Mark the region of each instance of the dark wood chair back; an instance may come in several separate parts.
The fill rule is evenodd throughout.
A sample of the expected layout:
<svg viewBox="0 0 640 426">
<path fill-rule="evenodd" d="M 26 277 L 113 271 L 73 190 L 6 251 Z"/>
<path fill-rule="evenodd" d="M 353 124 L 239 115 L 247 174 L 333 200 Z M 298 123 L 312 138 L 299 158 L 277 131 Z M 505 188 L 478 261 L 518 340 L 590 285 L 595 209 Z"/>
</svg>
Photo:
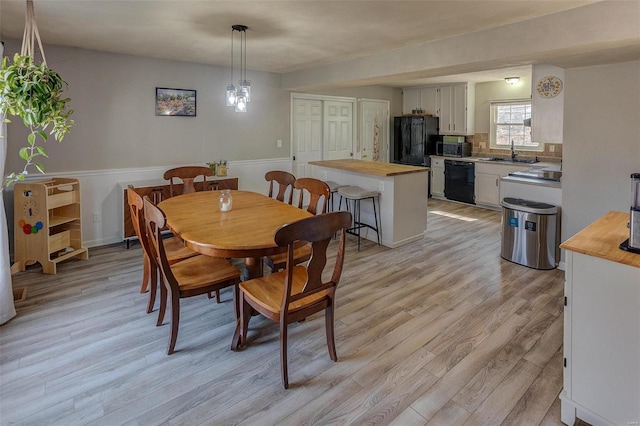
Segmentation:
<svg viewBox="0 0 640 426">
<path fill-rule="evenodd" d="M 274 238 L 278 246 L 287 246 L 287 261 L 285 269 L 285 290 L 282 302 L 281 315 L 287 316 L 290 304 L 320 291 L 327 290 L 332 297 L 339 282 L 343 267 L 345 243 L 345 229 L 351 226 L 352 217 L 350 212 L 340 211 L 311 217 L 284 225 L 276 231 Z M 291 294 L 293 281 L 295 242 L 305 241 L 311 244 L 311 256 L 306 266 L 307 274 L 306 281 L 300 293 Z M 327 264 L 327 247 L 337 232 L 340 236 L 338 249 L 330 281 L 324 282 L 322 276 Z"/>
<path fill-rule="evenodd" d="M 256 312 L 280 324 L 280 355 L 282 384 L 285 389 L 289 388 L 287 354 L 288 324 L 303 320 L 309 316 L 321 311 L 325 311 L 325 329 L 329 354 L 333 361 L 337 361 L 334 333 L 335 294 L 343 269 L 345 250 L 345 231 L 351 224 L 352 217 L 350 212 L 340 211 L 313 216 L 284 225 L 277 230 L 274 236 L 276 243 L 282 247 L 287 247 L 287 257 L 285 270 L 244 282 L 240 286 L 240 320 L 237 324 L 235 335 L 240 336 L 240 346 L 245 347 L 247 340 L 247 332 L 250 318 Z M 329 280 L 323 281 L 323 272 L 327 269 L 326 279 L 329 275 L 327 249 L 336 232 L 340 234 L 338 249 Z M 311 255 L 306 266 L 296 265 L 295 254 L 297 241 L 305 241 L 311 248 Z"/>
<path fill-rule="evenodd" d="M 171 315 L 170 336 L 168 345 L 167 354 L 173 353 L 177 339 L 180 314 L 180 299 L 215 292 L 219 301 L 219 290 L 228 287 L 234 286 L 234 310 L 238 312 L 237 301 L 239 300 L 238 287 L 240 280 L 240 271 L 223 258 L 218 258 L 202 255 L 196 255 L 172 264 L 168 256 L 165 241 L 162 237 L 162 230 L 166 225 L 166 217 L 163 211 L 152 203 L 147 195 L 144 199 L 145 222 L 150 244 L 151 254 L 155 260 L 160 272 L 161 292 L 161 301 L 157 326 L 161 325 L 167 304 L 167 299 L 171 300 Z"/>
<path fill-rule="evenodd" d="M 265 180 L 269 182 L 269 191 L 268 193 L 269 197 L 275 198 L 280 201 L 285 202 L 290 205 L 293 204 L 293 192 L 294 184 L 296 179 L 294 175 L 285 171 L 270 171 L 265 174 Z M 285 198 L 287 192 L 288 190 L 288 196 Z"/>
<path fill-rule="evenodd" d="M 298 208 L 303 208 L 304 193 L 307 192 L 310 194 L 310 199 L 307 207 L 307 211 L 315 215 L 320 213 L 321 214 L 326 213 L 330 194 L 330 187 L 323 181 L 318 179 L 305 177 L 306 178 L 300 178 L 295 181 L 294 186 L 296 189 L 300 190 L 298 204 Z"/>
<path fill-rule="evenodd" d="M 150 255 L 156 263 L 160 270 L 166 283 L 175 291 L 179 293 L 179 286 L 172 273 L 163 242 L 162 234 L 162 230 L 166 225 L 166 216 L 159 207 L 155 206 L 146 195 L 144 198 L 145 224 L 145 228 L 148 236 Z"/>
<path fill-rule="evenodd" d="M 178 182 L 174 179 L 178 179 L 183 182 L 183 186 L 181 194 L 196 192 L 194 181 L 197 177 L 202 176 L 203 180 L 204 180 L 206 176 L 212 176 L 212 171 L 209 167 L 201 166 L 184 166 L 167 170 L 163 176 L 164 179 L 169 181 L 170 189 L 170 196 L 181 195 L 173 188 Z"/>
<path fill-rule="evenodd" d="M 127 191 L 128 201 L 133 227 L 137 237 L 143 249 L 144 256 L 149 256 L 149 241 L 146 233 L 144 211 L 144 201 L 142 196 L 136 191 L 134 186 L 128 185 Z"/>
</svg>

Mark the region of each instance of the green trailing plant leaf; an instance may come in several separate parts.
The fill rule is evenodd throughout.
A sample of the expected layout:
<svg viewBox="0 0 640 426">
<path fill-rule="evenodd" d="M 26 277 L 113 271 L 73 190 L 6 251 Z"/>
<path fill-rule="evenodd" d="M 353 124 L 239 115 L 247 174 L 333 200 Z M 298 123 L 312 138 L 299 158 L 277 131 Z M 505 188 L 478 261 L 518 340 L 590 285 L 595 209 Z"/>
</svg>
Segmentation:
<svg viewBox="0 0 640 426">
<path fill-rule="evenodd" d="M 6 115 L 21 117 L 24 125 L 30 130 L 27 140 L 29 146 L 20 148 L 19 155 L 26 163 L 21 173 L 11 172 L 6 178 L 6 186 L 16 181 L 22 181 L 28 173 L 28 168 L 33 165 L 40 173 L 44 173 L 44 167 L 41 163 L 33 161 L 35 157 L 40 156 L 49 157 L 43 147 L 35 145 L 37 135 L 46 142 L 48 138 L 46 129 L 59 143 L 69 131 L 74 122 L 70 117 L 74 110 L 66 108 L 71 99 L 62 97 L 67 84 L 55 71 L 47 67 L 44 63 L 36 64 L 31 56 L 15 54 L 12 63 L 5 57 L 0 68 L 0 115 L 5 122 L 10 122 Z"/>
</svg>

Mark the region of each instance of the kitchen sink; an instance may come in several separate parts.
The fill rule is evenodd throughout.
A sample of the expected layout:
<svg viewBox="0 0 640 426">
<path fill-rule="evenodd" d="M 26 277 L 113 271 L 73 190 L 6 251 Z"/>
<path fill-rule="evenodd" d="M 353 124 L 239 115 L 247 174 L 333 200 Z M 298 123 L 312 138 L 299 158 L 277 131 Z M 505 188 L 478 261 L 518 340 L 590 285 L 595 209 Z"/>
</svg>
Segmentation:
<svg viewBox="0 0 640 426">
<path fill-rule="evenodd" d="M 487 158 L 481 158 L 480 160 L 484 161 L 497 162 L 512 163 L 533 164 L 538 162 L 537 158 L 535 159 L 516 159 L 504 158 L 491 157 Z"/>
</svg>

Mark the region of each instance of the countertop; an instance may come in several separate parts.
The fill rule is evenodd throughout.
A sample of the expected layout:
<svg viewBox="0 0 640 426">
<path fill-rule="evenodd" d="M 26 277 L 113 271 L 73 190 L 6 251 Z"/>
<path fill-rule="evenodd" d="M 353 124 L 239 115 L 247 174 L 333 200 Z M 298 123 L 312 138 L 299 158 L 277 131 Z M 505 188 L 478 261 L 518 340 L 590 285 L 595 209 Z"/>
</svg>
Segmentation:
<svg viewBox="0 0 640 426">
<path fill-rule="evenodd" d="M 500 178 L 501 181 L 540 186 L 552 188 L 561 189 L 562 186 L 560 181 L 547 180 L 543 179 L 529 178 L 514 176 L 505 176 Z"/>
<path fill-rule="evenodd" d="M 427 167 L 414 166 L 391 163 L 378 162 L 352 159 L 343 159 L 339 160 L 334 160 L 312 161 L 307 164 L 347 171 L 363 174 L 386 177 L 414 173 L 427 172 L 431 169 Z"/>
<path fill-rule="evenodd" d="M 629 221 L 629 213 L 610 211 L 602 217 L 591 224 L 560 245 L 562 249 L 576 252 L 635 267 L 640 268 L 640 255 L 619 249 L 619 245 L 629 237 L 629 230 L 626 225 Z"/>
<path fill-rule="evenodd" d="M 556 162 L 542 161 L 535 163 L 528 163 L 505 161 L 496 161 L 486 160 L 490 157 L 457 157 L 439 156 L 431 155 L 432 158 L 456 160 L 461 161 L 476 162 L 480 163 L 504 166 L 522 166 L 523 170 L 531 168 L 542 168 L 550 170 L 560 170 L 561 166 L 561 162 Z"/>
</svg>

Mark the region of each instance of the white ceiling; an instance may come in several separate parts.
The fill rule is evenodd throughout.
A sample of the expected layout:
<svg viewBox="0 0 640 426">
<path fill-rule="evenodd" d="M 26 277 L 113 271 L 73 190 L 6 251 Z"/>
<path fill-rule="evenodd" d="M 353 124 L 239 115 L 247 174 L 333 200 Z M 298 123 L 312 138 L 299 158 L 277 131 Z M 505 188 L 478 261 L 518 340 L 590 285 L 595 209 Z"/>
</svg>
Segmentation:
<svg viewBox="0 0 640 426">
<path fill-rule="evenodd" d="M 151 0 L 34 0 L 36 20 L 43 42 L 48 43 L 118 53 L 225 66 L 230 64 L 231 27 L 234 23 L 247 25 L 247 68 L 278 73 L 297 71 L 426 42 L 474 32 L 523 21 L 596 2 L 591 0 L 467 1 L 437 1 L 309 0 L 233 1 Z M 25 0 L 0 0 L 0 38 L 21 39 L 24 26 Z M 499 80 L 509 75 L 530 76 L 530 66 L 519 67 L 424 80 L 419 83 L 444 82 L 448 80 L 485 81 Z"/>
</svg>

